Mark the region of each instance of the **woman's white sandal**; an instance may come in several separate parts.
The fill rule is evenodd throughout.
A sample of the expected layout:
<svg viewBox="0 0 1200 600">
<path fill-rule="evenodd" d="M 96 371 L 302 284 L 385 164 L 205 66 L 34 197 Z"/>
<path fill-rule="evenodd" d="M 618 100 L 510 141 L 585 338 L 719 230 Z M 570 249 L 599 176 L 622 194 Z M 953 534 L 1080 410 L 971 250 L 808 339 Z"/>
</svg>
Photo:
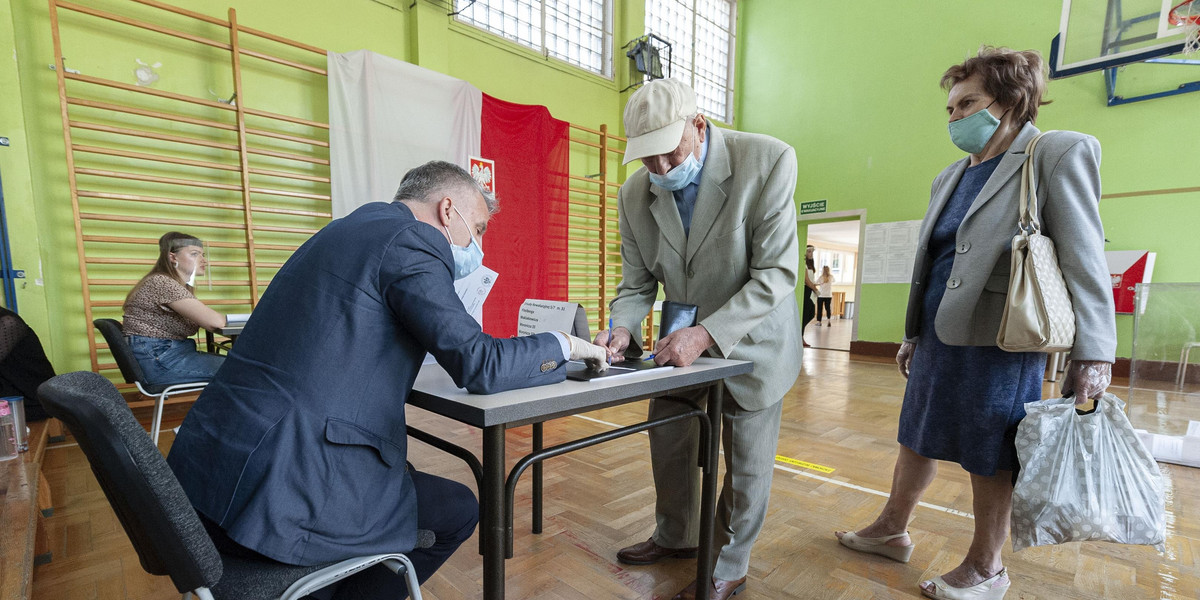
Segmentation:
<svg viewBox="0 0 1200 600">
<path fill-rule="evenodd" d="M 939 575 L 921 584 L 922 595 L 935 600 L 1002 600 L 1011 584 L 1006 569 L 1002 568 L 999 573 L 973 586 L 962 588 L 950 587 Z"/>
<path fill-rule="evenodd" d="M 908 535 L 908 531 L 898 534 L 872 538 L 859 536 L 852 532 L 848 531 L 838 538 L 841 544 L 855 551 L 883 556 L 902 563 L 908 563 L 915 545 L 911 543 L 905 546 L 896 546 L 887 544 L 887 542 Z"/>
</svg>

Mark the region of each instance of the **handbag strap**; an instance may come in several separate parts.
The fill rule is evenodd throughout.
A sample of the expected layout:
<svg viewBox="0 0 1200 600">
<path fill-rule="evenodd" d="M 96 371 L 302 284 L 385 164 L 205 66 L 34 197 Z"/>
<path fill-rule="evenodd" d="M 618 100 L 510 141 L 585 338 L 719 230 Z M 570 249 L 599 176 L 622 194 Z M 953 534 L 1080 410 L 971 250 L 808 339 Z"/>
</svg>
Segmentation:
<svg viewBox="0 0 1200 600">
<path fill-rule="evenodd" d="M 1040 223 L 1037 217 L 1037 192 L 1036 169 L 1032 167 L 1035 148 L 1042 137 L 1055 131 L 1051 130 L 1039 133 L 1032 138 L 1027 145 L 1025 152 L 1025 160 L 1022 166 L 1021 183 L 1020 189 L 1019 224 L 1021 231 L 1029 233 L 1035 233 L 1040 232 Z"/>
</svg>

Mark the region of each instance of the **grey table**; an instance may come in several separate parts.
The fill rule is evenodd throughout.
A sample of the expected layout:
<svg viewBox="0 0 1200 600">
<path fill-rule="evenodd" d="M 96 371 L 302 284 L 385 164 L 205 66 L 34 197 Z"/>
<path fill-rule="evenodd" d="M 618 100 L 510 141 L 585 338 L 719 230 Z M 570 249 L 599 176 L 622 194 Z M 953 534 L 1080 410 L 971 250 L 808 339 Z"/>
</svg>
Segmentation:
<svg viewBox="0 0 1200 600">
<path fill-rule="evenodd" d="M 483 429 L 482 464 L 468 450 L 410 427 L 410 435 L 458 455 L 472 465 L 480 489 L 480 542 L 484 568 L 484 599 L 493 600 L 504 599 L 505 559 L 512 554 L 512 499 L 517 480 L 526 468 L 533 465 L 534 533 L 540 532 L 541 512 L 540 464 L 544 459 L 672 422 L 696 418 L 701 425 L 700 456 L 703 469 L 699 553 L 697 562 L 698 598 L 707 598 L 713 563 L 712 544 L 723 389 L 719 382 L 725 378 L 753 371 L 752 362 L 701 357 L 690 367 L 648 371 L 634 375 L 588 382 L 565 381 L 557 384 L 487 395 L 473 395 L 455 385 L 447 373 L 437 364 L 422 366 L 408 401 L 413 406 Z M 698 408 L 683 414 L 624 427 L 545 449 L 541 447 L 541 424 L 547 420 L 699 388 L 712 388 L 705 411 Z M 507 429 L 530 424 L 534 426 L 533 452 L 518 461 L 506 478 L 505 438 Z"/>
</svg>

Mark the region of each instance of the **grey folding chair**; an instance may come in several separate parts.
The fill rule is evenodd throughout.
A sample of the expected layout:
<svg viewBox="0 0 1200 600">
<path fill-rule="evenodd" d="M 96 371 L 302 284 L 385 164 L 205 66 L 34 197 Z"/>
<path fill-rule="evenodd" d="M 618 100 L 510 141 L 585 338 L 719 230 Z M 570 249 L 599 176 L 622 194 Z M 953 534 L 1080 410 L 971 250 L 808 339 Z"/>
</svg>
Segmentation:
<svg viewBox="0 0 1200 600">
<path fill-rule="evenodd" d="M 141 394 L 155 399 L 155 405 L 150 432 L 153 443 L 157 446 L 164 405 L 167 398 L 173 395 L 199 391 L 208 385 L 208 381 L 192 382 L 168 385 L 150 384 L 145 381 L 145 376 L 123 332 L 120 322 L 113 319 L 102 318 L 93 321 L 94 325 L 101 333 L 108 344 L 110 350 L 126 383 L 134 383 Z"/>
<path fill-rule="evenodd" d="M 137 552 L 143 568 L 153 575 L 168 575 L 185 600 L 195 596 L 203 600 L 296 600 L 374 565 L 382 564 L 397 574 L 397 585 L 403 580 L 413 600 L 421 600 L 417 578 L 410 561 L 402 552 L 359 557 L 331 564 L 305 567 L 220 554 L 161 453 L 143 432 L 120 394 L 108 380 L 95 373 L 82 371 L 56 376 L 38 387 L 38 396 L 50 415 L 61 420 L 77 440 L 105 494 Z M 432 532 L 419 531 L 418 546 L 427 547 L 433 544 Z"/>
</svg>

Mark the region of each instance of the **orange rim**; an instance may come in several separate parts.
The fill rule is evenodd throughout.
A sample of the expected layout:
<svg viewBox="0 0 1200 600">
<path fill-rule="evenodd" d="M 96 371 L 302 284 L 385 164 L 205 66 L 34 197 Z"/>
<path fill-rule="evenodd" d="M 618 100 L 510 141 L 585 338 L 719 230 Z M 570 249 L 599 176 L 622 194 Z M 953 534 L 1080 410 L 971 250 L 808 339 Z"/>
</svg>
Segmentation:
<svg viewBox="0 0 1200 600">
<path fill-rule="evenodd" d="M 1185 0 L 1172 8 L 1169 12 L 1168 17 L 1168 21 L 1172 26 L 1195 25 L 1200 25 L 1200 14 L 1181 15 L 1179 12 L 1182 8 L 1195 2 L 1195 0 Z"/>
</svg>

